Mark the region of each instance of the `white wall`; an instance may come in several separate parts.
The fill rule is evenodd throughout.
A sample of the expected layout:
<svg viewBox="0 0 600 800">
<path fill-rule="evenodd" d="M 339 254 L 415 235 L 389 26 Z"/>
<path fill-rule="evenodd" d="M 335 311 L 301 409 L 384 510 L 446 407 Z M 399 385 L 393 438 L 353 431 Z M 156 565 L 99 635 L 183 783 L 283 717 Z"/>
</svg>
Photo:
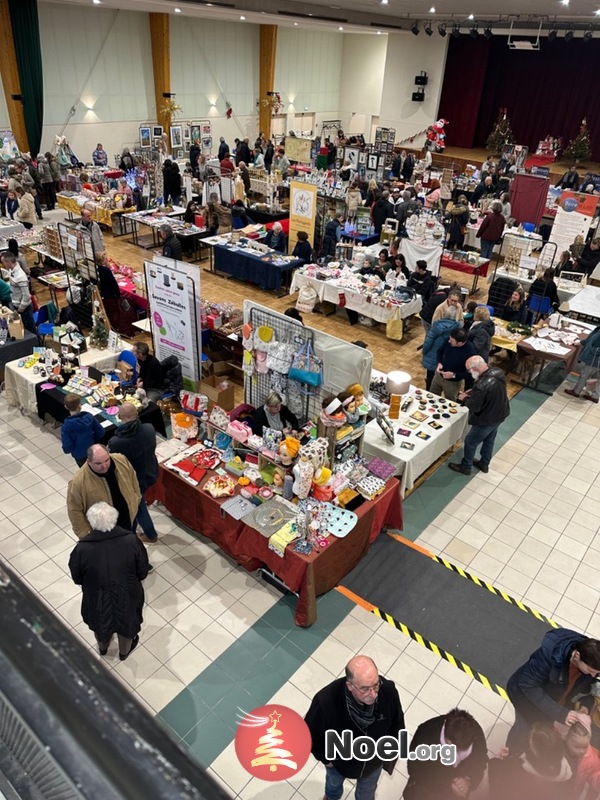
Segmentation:
<svg viewBox="0 0 600 800">
<path fill-rule="evenodd" d="M 288 130 L 294 127 L 294 116 L 303 112 L 315 114 L 315 124 L 317 128 L 324 119 L 338 118 L 342 65 L 344 34 L 318 31 L 305 31 L 293 28 L 278 28 L 274 90 L 280 93 L 284 106 L 283 113 L 288 114 Z"/>
<path fill-rule="evenodd" d="M 388 42 L 381 102 L 380 125 L 397 128 L 396 141 L 400 141 L 426 128 L 436 120 L 443 80 L 448 42 L 448 38 L 419 36 L 403 32 L 388 35 Z M 428 84 L 425 88 L 425 102 L 413 102 L 410 97 L 415 89 L 414 78 L 422 70 L 428 73 Z M 414 146 L 419 146 L 424 141 L 424 136 L 416 141 Z"/>
<path fill-rule="evenodd" d="M 177 119 L 187 121 L 210 118 L 213 122 L 213 142 L 215 150 L 219 137 L 223 135 L 232 148 L 234 138 L 250 137 L 253 142 L 258 132 L 258 112 L 257 108 L 259 73 L 259 26 L 239 23 L 228 23 L 209 20 L 171 17 L 171 89 L 183 111 Z M 226 101 L 231 105 L 233 112 L 231 119 L 226 118 Z"/>
<path fill-rule="evenodd" d="M 52 149 L 54 136 L 64 131 L 76 155 L 83 161 L 89 160 L 97 142 L 102 141 L 110 156 L 121 151 L 123 146 L 135 143 L 139 138 L 139 125 L 155 118 L 155 108 L 148 14 L 105 9 L 93 6 L 88 7 L 43 3 L 39 5 L 40 32 L 44 75 L 44 127 L 42 139 L 42 150 Z M 74 104 L 77 109 L 72 117 L 70 110 Z"/>
<path fill-rule="evenodd" d="M 5 99 L 5 94 L 3 90 L 0 93 L 0 127 L 4 129 L 10 129 L 10 124 L 8 112 Z M 2 85 L 0 81 L 0 88 Z"/>
<path fill-rule="evenodd" d="M 364 133 L 368 141 L 372 117 L 380 115 L 384 74 L 388 41 L 388 34 L 344 34 L 342 69 L 339 108 L 339 113 L 344 131 L 348 133 Z"/>
</svg>

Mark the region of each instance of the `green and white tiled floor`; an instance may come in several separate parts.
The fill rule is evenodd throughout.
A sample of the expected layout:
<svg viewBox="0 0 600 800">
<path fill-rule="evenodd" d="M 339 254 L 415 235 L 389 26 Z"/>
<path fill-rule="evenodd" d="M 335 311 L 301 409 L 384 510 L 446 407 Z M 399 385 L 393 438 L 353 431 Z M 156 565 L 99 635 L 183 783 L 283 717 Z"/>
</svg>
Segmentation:
<svg viewBox="0 0 600 800">
<path fill-rule="evenodd" d="M 197 539 L 161 510 L 152 509 L 162 543 L 150 549 L 155 570 L 146 581 L 147 605 L 140 645 L 126 662 L 120 663 L 114 646 L 102 662 L 235 797 L 281 800 L 323 797 L 323 767 L 311 760 L 292 781 L 273 785 L 251 778 L 238 764 L 232 744 L 238 706 L 246 711 L 275 699 L 304 714 L 315 691 L 341 674 L 348 659 L 360 651 L 372 655 L 382 672 L 397 681 L 410 729 L 457 704 L 469 709 L 484 726 L 492 753 L 502 746 L 513 712 L 500 698 L 334 591 L 319 599 L 317 624 L 306 630 L 293 625 L 293 602 L 225 559 L 210 542 Z M 600 636 L 600 598 L 596 577 L 600 561 L 600 462 L 600 408 L 568 397 L 559 390 L 552 399 L 524 390 L 512 402 L 512 415 L 502 427 L 491 473 L 464 478 L 443 467 L 404 502 L 405 535 L 522 599 L 562 623 Z M 65 511 L 66 484 L 75 469 L 71 458 L 62 454 L 56 432 L 43 428 L 0 400 L 0 553 L 93 651 L 93 636 L 80 620 L 79 593 L 67 573 L 67 560 L 74 541 Z M 378 800 L 399 800 L 406 778 L 401 764 L 392 777 L 381 777 Z"/>
</svg>

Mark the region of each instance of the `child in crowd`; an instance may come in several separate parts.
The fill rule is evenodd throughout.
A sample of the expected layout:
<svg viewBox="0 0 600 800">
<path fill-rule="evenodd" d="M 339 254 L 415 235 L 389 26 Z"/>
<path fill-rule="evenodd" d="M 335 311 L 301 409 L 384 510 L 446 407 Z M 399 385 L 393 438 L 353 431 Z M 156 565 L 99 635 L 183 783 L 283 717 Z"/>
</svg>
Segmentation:
<svg viewBox="0 0 600 800">
<path fill-rule="evenodd" d="M 19 208 L 19 204 L 16 193 L 15 191 L 8 191 L 7 195 L 6 208 L 6 213 L 9 218 L 13 220 L 15 219 L 15 215 Z"/>
<path fill-rule="evenodd" d="M 69 412 L 70 416 L 65 419 L 62 425 L 61 435 L 62 447 L 64 453 L 72 455 L 79 467 L 83 466 L 87 460 L 87 449 L 94 444 L 101 443 L 104 438 L 105 432 L 95 416 L 87 412 L 81 410 L 81 399 L 78 395 L 71 393 L 66 396 L 64 403 L 65 407 Z"/>
</svg>

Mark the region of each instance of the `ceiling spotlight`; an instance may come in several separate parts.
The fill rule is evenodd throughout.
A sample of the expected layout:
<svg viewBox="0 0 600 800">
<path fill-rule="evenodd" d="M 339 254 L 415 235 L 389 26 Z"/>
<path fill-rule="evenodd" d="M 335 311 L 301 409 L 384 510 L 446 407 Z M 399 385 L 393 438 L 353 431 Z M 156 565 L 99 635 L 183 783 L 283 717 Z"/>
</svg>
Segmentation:
<svg viewBox="0 0 600 800">
<path fill-rule="evenodd" d="M 574 36 L 574 32 L 573 28 L 569 28 L 565 33 L 564 39 L 568 42 L 572 40 Z"/>
<path fill-rule="evenodd" d="M 562 5 L 567 6 L 569 5 L 569 0 L 560 0 Z"/>
<path fill-rule="evenodd" d="M 548 35 L 548 42 L 552 42 L 556 39 L 558 32 L 557 28 L 553 27 L 549 30 Z"/>
<path fill-rule="evenodd" d="M 418 22 L 416 22 L 412 25 L 411 30 L 411 31 L 416 37 L 419 33 L 419 29 Z"/>
<path fill-rule="evenodd" d="M 424 26 L 424 30 L 427 36 L 431 36 L 433 33 L 432 27 L 430 23 L 429 22 Z"/>
<path fill-rule="evenodd" d="M 447 35 L 446 24 L 447 23 L 442 23 L 438 25 L 438 32 L 440 36 L 444 37 Z"/>
<path fill-rule="evenodd" d="M 377 35 L 381 35 L 381 31 L 379 29 L 377 32 Z"/>
<path fill-rule="evenodd" d="M 483 35 L 484 35 L 486 39 L 491 39 L 493 36 L 493 32 L 491 26 L 487 26 L 484 28 Z"/>
<path fill-rule="evenodd" d="M 586 31 L 583 36 L 583 40 L 587 42 L 591 41 L 593 37 L 593 27 L 590 25 Z"/>
<path fill-rule="evenodd" d="M 600 9 L 598 9 L 594 12 L 596 16 L 600 16 Z"/>
<path fill-rule="evenodd" d="M 474 20 L 474 15 L 471 13 L 468 17 L 468 18 L 470 21 Z"/>
<path fill-rule="evenodd" d="M 435 14 L 436 12 L 436 10 L 434 6 L 433 6 L 429 9 L 429 13 Z"/>
<path fill-rule="evenodd" d="M 246 19 L 246 17 L 242 15 L 241 14 L 240 19 L 241 21 L 245 21 Z"/>
<path fill-rule="evenodd" d="M 97 5 L 101 4 L 101 0 L 93 0 L 93 4 Z"/>
<path fill-rule="evenodd" d="M 475 25 L 470 28 L 469 35 L 472 39 L 477 39 L 479 34 L 478 33 L 478 29 L 477 25 Z"/>
<path fill-rule="evenodd" d="M 452 30 L 451 35 L 456 38 L 459 38 L 461 34 L 460 29 L 460 25 L 456 22 L 453 26 Z"/>
<path fill-rule="evenodd" d="M 174 13 L 181 13 L 181 9 L 177 7 L 175 8 L 174 9 Z"/>
<path fill-rule="evenodd" d="M 343 26 L 339 26 L 338 29 L 339 31 L 343 31 L 344 30 Z"/>
<path fill-rule="evenodd" d="M 383 5 L 387 5 L 388 4 L 388 0 L 381 0 L 381 4 Z"/>
<path fill-rule="evenodd" d="M 298 22 L 294 22 L 294 26 L 298 26 Z"/>
</svg>

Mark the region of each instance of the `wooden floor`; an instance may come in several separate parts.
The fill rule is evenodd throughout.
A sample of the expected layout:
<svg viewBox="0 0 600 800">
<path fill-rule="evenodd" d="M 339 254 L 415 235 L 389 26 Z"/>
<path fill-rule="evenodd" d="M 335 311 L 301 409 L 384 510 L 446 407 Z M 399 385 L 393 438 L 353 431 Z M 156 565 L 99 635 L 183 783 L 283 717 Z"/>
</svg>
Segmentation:
<svg viewBox="0 0 600 800">
<path fill-rule="evenodd" d="M 416 349 L 423 341 L 425 335 L 419 319 L 413 320 L 400 343 L 386 338 L 384 324 L 371 328 L 359 324 L 351 326 L 344 311 L 339 309 L 336 314 L 326 317 L 317 313 L 303 314 L 305 324 L 347 341 L 364 340 L 373 354 L 375 368 L 387 372 L 393 369 L 405 370 L 411 374 L 415 383 L 424 387 L 424 372 L 421 362 L 421 352 Z M 197 281 L 196 286 L 200 286 L 201 297 L 214 302 L 230 302 L 241 307 L 244 299 L 250 299 L 280 312 L 295 304 L 296 297 L 285 296 L 278 298 L 271 292 L 235 280 L 218 277 L 205 271 L 208 260 L 197 265 Z M 130 266 L 142 272 L 144 259 L 152 259 L 152 253 L 130 243 L 127 236 L 114 238 L 105 230 L 104 235 L 107 252 L 119 264 Z M 472 279 L 470 275 L 443 269 L 444 282 L 456 282 L 470 289 Z M 476 299 L 480 302 L 485 302 L 488 287 L 484 279 L 480 279 L 481 290 Z M 509 376 L 508 384 L 510 396 L 515 395 L 521 386 Z M 48 296 L 37 280 L 35 288 L 41 302 L 45 302 Z M 146 338 L 141 334 L 139 340 Z"/>
</svg>

